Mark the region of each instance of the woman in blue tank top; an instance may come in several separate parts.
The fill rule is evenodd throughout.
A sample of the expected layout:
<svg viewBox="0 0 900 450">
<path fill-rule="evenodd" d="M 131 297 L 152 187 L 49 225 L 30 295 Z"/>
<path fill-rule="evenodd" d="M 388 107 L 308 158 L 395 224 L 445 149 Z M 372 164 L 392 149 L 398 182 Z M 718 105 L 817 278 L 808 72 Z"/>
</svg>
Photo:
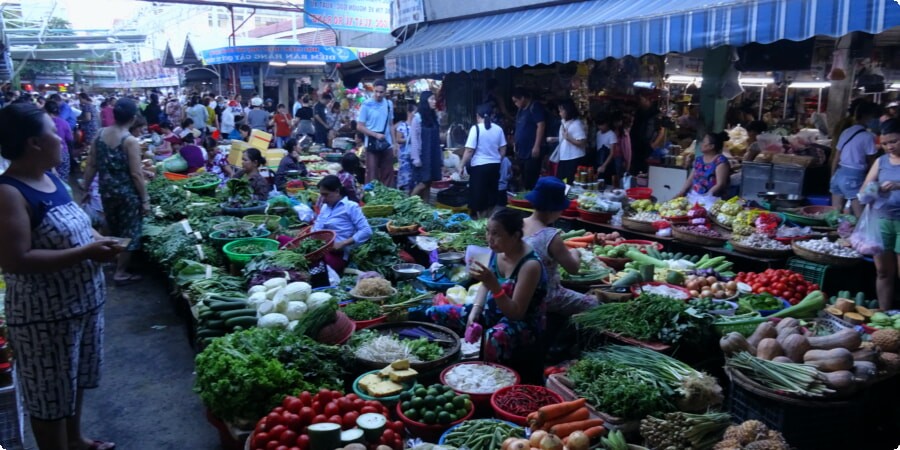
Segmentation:
<svg viewBox="0 0 900 450">
<path fill-rule="evenodd" d="M 0 176 L 0 233 L 4 238 L 4 245 L 0 247 L 0 264 L 6 280 L 5 310 L 9 336 L 16 358 L 18 377 L 39 449 L 112 449 L 115 444 L 87 439 L 81 435 L 80 424 L 82 390 L 98 386 L 102 356 L 103 307 L 105 300 L 105 282 L 100 262 L 111 261 L 122 249 L 116 242 L 98 235 L 91 227 L 90 217 L 70 198 L 64 185 L 50 170 L 59 164 L 61 144 L 51 117 L 32 104 L 15 103 L 0 110 L 0 154 L 11 162 L 7 171 Z"/>
<path fill-rule="evenodd" d="M 882 124 L 880 143 L 886 153 L 877 159 L 869 171 L 863 185 L 867 187 L 874 182 L 873 188 L 866 188 L 865 193 L 877 193 L 877 195 L 861 195 L 861 202 L 868 200 L 880 214 L 880 226 L 884 248 L 882 253 L 874 257 L 877 272 L 876 287 L 879 305 L 882 310 L 888 310 L 898 306 L 895 302 L 895 281 L 897 277 L 900 251 L 900 119 L 889 119 Z"/>
</svg>

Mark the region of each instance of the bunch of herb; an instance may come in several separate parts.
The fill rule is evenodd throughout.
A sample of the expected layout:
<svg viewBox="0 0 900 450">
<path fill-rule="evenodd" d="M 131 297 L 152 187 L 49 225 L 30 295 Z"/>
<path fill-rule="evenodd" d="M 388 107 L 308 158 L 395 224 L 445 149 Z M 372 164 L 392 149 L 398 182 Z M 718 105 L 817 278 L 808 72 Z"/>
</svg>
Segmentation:
<svg viewBox="0 0 900 450">
<path fill-rule="evenodd" d="M 243 279 L 226 274 L 222 272 L 215 272 L 211 278 L 204 278 L 191 282 L 188 288 L 189 297 L 194 298 L 199 298 L 205 295 L 212 294 L 226 295 L 231 296 L 235 294 L 242 296 L 246 296 L 246 287 Z"/>
<path fill-rule="evenodd" d="M 393 205 L 398 202 L 409 197 L 407 194 L 399 190 L 385 186 L 377 181 L 371 182 L 372 190 L 366 192 L 364 199 L 365 203 L 370 206 L 389 205 Z"/>
<path fill-rule="evenodd" d="M 315 339 L 323 327 L 336 321 L 336 314 L 339 308 L 338 303 L 334 298 L 327 302 L 315 308 L 312 308 L 301 316 L 293 332 L 299 335 L 305 335 Z"/>
<path fill-rule="evenodd" d="M 192 259 L 198 257 L 195 246 L 197 243 L 195 236 L 186 234 L 180 224 L 176 223 L 170 225 L 161 231 L 157 229 L 151 230 L 154 233 L 147 235 L 147 244 L 146 248 L 152 260 L 163 266 L 170 266 L 182 259 Z"/>
<path fill-rule="evenodd" d="M 587 355 L 569 368 L 566 376 L 573 384 L 574 390 L 577 395 L 584 398 L 596 409 L 617 417 L 628 419 L 640 419 L 650 414 L 670 411 L 672 406 L 663 395 L 653 376 L 646 371 Z"/>
<path fill-rule="evenodd" d="M 302 255 L 308 254 L 320 249 L 326 244 L 326 241 L 318 239 L 313 239 L 307 238 L 300 242 L 300 244 L 292 250 Z"/>
<path fill-rule="evenodd" d="M 265 252 L 265 247 L 260 244 L 249 242 L 240 245 L 236 245 L 230 248 L 230 251 L 237 254 L 256 254 Z"/>
<path fill-rule="evenodd" d="M 224 199 L 225 206 L 236 208 L 240 208 L 253 206 L 257 204 L 252 187 L 250 186 L 249 181 L 241 178 L 231 178 L 226 184 L 225 189 L 220 192 L 220 197 Z"/>
<path fill-rule="evenodd" d="M 391 237 L 386 233 L 378 231 L 373 233 L 369 240 L 355 248 L 351 251 L 350 260 L 355 264 L 357 269 L 364 272 L 369 271 L 375 271 L 386 277 L 391 275 L 391 268 L 395 265 L 400 263 L 398 256 L 398 250 Z"/>
<path fill-rule="evenodd" d="M 277 250 L 275 251 L 268 251 L 254 257 L 245 266 L 242 273 L 250 286 L 261 284 L 271 278 L 282 277 L 290 279 L 292 281 L 305 281 L 309 280 L 308 263 L 306 256 L 295 251 L 287 250 Z"/>
<path fill-rule="evenodd" d="M 631 302 L 603 304 L 572 317 L 573 322 L 584 329 L 596 331 L 608 331 L 643 340 L 655 340 L 665 343 L 673 344 L 698 339 L 704 325 L 708 325 L 709 318 L 705 316 L 694 316 L 686 313 L 687 305 L 684 301 L 664 296 L 644 293 Z"/>
<path fill-rule="evenodd" d="M 228 222 L 235 222 L 239 220 L 236 216 L 222 216 L 220 206 L 212 203 L 201 206 L 192 207 L 188 220 L 191 227 L 195 231 L 200 232 L 203 236 L 207 236 L 213 232 L 213 227 L 220 224 Z"/>
<path fill-rule="evenodd" d="M 410 225 L 416 223 L 423 218 L 427 218 L 432 217 L 434 211 L 432 207 L 424 202 L 419 196 L 410 196 L 394 203 L 394 212 L 392 219 L 397 227 L 402 225 L 396 225 L 397 221 L 402 221 Z"/>
<path fill-rule="evenodd" d="M 405 341 L 411 352 L 418 359 L 423 362 L 433 361 L 443 356 L 443 348 L 438 344 L 430 341 L 426 338 L 417 338 L 419 339 Z"/>
<path fill-rule="evenodd" d="M 316 392 L 319 388 L 341 389 L 346 360 L 339 348 L 320 344 L 309 338 L 283 330 L 260 328 L 253 328 L 216 339 L 196 357 L 196 370 L 197 376 L 194 387 L 204 404 L 216 417 L 233 422 L 237 425 L 251 425 L 281 403 L 284 397 L 305 390 Z"/>
<path fill-rule="evenodd" d="M 418 224 L 414 220 L 408 217 L 402 216 L 397 216 L 391 220 L 391 226 L 396 227 L 405 227 Z"/>
<path fill-rule="evenodd" d="M 192 176 L 187 179 L 180 182 L 181 185 L 188 188 L 196 188 L 209 185 L 214 183 L 218 184 L 220 180 L 218 176 L 212 173 L 200 173 Z"/>
<path fill-rule="evenodd" d="M 355 321 L 362 321 L 371 320 L 381 316 L 383 314 L 380 306 L 374 302 L 367 300 L 359 300 L 348 304 L 343 308 L 343 312 L 351 319 Z"/>
</svg>

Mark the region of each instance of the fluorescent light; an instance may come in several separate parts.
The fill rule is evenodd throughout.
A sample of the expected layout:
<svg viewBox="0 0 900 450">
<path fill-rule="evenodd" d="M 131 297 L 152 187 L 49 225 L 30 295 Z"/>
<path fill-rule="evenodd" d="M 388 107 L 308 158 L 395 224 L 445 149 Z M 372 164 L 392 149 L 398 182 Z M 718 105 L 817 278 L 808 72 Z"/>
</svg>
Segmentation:
<svg viewBox="0 0 900 450">
<path fill-rule="evenodd" d="M 831 83 L 829 82 L 793 82 L 787 87 L 798 89 L 819 89 L 826 88 L 830 87 Z"/>
<path fill-rule="evenodd" d="M 287 65 L 286 63 L 282 62 L 269 62 L 270 67 L 271 66 L 278 67 L 282 67 Z"/>
<path fill-rule="evenodd" d="M 889 88 L 892 89 L 896 90 L 900 90 L 900 83 L 892 83 Z"/>
<path fill-rule="evenodd" d="M 322 66 L 326 65 L 326 63 L 321 61 L 289 61 L 288 60 L 287 65 L 296 66 Z"/>
<path fill-rule="evenodd" d="M 644 81 L 635 81 L 632 85 L 636 88 L 650 89 L 654 89 L 656 85 L 652 82 Z"/>
<path fill-rule="evenodd" d="M 774 78 L 755 78 L 749 77 L 747 78 L 742 78 L 739 80 L 740 84 L 745 85 L 763 85 L 774 84 Z"/>
<path fill-rule="evenodd" d="M 667 83 L 672 84 L 692 84 L 696 83 L 698 84 L 702 82 L 702 77 L 696 77 L 680 75 L 672 75 L 667 78 Z"/>
</svg>

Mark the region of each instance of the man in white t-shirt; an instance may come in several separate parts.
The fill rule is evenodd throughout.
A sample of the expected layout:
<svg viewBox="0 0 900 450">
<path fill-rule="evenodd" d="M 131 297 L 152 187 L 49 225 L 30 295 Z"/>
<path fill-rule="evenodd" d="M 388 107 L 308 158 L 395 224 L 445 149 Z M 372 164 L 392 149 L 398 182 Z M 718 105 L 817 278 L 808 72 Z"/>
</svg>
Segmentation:
<svg viewBox="0 0 900 450">
<path fill-rule="evenodd" d="M 832 195 L 832 205 L 837 208 L 843 209 L 846 199 L 851 200 L 851 207 L 853 214 L 859 217 L 862 211 L 862 207 L 857 197 L 870 165 L 870 157 L 877 152 L 874 135 L 865 128 L 868 121 L 877 120 L 880 114 L 880 107 L 874 103 L 864 102 L 857 107 L 855 115 L 856 124 L 843 131 L 839 136 L 836 147 L 838 154 L 833 160 L 835 164 L 830 184 L 830 191 Z"/>
</svg>

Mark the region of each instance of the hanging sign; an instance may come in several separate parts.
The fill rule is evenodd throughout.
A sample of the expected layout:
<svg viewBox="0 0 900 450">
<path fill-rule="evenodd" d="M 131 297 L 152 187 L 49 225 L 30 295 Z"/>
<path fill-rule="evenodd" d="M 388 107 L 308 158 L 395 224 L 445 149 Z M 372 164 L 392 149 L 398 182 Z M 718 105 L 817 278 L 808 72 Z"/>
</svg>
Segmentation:
<svg viewBox="0 0 900 450">
<path fill-rule="evenodd" d="M 306 27 L 327 28 L 325 24 L 335 29 L 389 33 L 391 29 L 391 9 L 390 0 L 305 0 L 304 15 L 304 23 Z"/>
</svg>

